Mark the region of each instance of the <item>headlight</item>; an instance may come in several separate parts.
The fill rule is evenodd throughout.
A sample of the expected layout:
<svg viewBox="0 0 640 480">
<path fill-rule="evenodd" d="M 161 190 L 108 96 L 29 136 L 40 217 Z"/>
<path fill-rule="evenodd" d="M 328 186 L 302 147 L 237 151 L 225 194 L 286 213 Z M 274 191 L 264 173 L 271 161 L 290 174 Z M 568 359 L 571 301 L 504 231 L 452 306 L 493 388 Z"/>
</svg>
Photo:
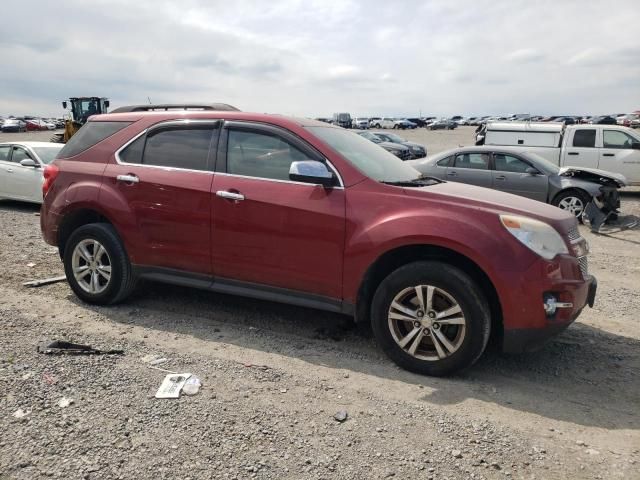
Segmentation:
<svg viewBox="0 0 640 480">
<path fill-rule="evenodd" d="M 512 215 L 500 215 L 500 219 L 504 227 L 523 244 L 542 257 L 549 260 L 553 259 L 557 254 L 569 254 L 568 249 L 563 239 L 560 235 L 551 225 L 531 218 Z"/>
</svg>

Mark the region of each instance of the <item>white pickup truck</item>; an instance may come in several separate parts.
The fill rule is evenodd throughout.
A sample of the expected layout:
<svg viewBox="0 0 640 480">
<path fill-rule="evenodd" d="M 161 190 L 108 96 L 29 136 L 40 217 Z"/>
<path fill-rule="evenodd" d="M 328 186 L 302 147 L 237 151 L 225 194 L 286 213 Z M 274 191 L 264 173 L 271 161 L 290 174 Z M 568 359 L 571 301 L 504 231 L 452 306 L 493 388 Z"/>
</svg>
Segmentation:
<svg viewBox="0 0 640 480">
<path fill-rule="evenodd" d="M 562 167 L 569 166 L 603 170 L 624 175 L 629 185 L 640 185 L 640 133 L 626 127 L 611 125 L 590 124 L 566 126 L 560 123 L 546 122 L 542 123 L 530 122 L 491 122 L 477 135 L 477 144 L 521 147 L 525 151 L 533 152 Z"/>
</svg>

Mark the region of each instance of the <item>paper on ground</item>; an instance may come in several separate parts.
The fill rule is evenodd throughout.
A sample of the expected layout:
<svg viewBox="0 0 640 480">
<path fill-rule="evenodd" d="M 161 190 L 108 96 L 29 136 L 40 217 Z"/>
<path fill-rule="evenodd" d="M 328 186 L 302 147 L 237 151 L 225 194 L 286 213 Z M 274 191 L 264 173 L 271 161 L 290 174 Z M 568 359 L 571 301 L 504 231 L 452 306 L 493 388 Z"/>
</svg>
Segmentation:
<svg viewBox="0 0 640 480">
<path fill-rule="evenodd" d="M 166 375 L 163 381 L 155 395 L 155 398 L 179 398 L 181 389 L 182 389 L 186 381 L 191 375 L 190 373 L 184 373 L 180 374 L 172 374 Z"/>
</svg>

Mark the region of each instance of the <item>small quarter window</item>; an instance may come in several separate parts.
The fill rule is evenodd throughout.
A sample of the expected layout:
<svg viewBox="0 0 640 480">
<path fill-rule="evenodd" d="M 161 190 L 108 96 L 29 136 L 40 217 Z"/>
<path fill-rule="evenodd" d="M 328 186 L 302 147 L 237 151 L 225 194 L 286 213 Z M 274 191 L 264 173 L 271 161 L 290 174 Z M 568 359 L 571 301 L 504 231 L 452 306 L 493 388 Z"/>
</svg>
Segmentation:
<svg viewBox="0 0 640 480">
<path fill-rule="evenodd" d="M 437 162 L 437 166 L 444 167 L 448 167 L 450 166 L 452 162 L 453 156 L 450 156 L 440 160 Z"/>
<path fill-rule="evenodd" d="M 144 148 L 145 140 L 145 135 L 141 135 L 143 136 L 138 137 L 135 141 L 131 143 L 119 153 L 119 158 L 121 162 L 127 163 L 138 164 L 142 162 L 142 156 Z"/>
</svg>

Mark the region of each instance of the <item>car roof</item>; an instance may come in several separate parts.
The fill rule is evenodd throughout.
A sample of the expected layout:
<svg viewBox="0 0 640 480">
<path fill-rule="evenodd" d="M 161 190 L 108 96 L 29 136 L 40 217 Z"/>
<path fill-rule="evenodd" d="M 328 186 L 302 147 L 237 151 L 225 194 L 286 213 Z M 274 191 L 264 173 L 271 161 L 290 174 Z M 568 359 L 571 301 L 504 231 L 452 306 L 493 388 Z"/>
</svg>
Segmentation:
<svg viewBox="0 0 640 480">
<path fill-rule="evenodd" d="M 234 111 L 171 110 L 167 111 L 136 112 L 116 113 L 111 113 L 96 115 L 89 118 L 88 122 L 99 121 L 125 121 L 134 122 L 144 118 L 156 117 L 158 122 L 169 120 L 192 119 L 214 119 L 239 120 L 269 123 L 285 127 L 292 126 L 292 125 L 305 127 L 312 126 L 318 126 L 328 128 L 341 128 L 323 122 L 312 119 L 286 116 L 277 114 L 257 113 Z"/>
<path fill-rule="evenodd" d="M 487 130 L 501 130 L 512 131 L 535 132 L 561 132 L 565 126 L 561 123 L 557 122 L 489 122 L 487 125 Z M 565 118 L 563 117 L 552 117 L 555 118 Z"/>
</svg>

